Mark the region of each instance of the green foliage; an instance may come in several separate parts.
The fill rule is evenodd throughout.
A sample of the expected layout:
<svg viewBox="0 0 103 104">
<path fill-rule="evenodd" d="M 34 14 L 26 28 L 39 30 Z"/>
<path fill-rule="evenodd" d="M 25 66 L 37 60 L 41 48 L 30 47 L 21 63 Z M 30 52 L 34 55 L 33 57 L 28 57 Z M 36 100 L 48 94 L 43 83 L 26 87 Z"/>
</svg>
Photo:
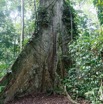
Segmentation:
<svg viewBox="0 0 103 104">
<path fill-rule="evenodd" d="M 80 32 L 79 36 L 76 41 L 69 43 L 69 56 L 71 53 L 71 58 L 73 63 L 72 67 L 67 68 L 68 72 L 68 74 L 67 78 L 65 78 L 64 82 L 68 87 L 68 92 L 70 92 L 74 98 L 83 97 L 81 98 L 86 98 L 91 101 L 91 104 L 102 104 L 101 98 L 102 94 L 100 92 L 100 88 L 102 93 L 103 91 L 103 89 L 101 89 L 103 81 L 103 32 L 102 25 L 100 29 L 96 28 L 99 26 L 96 24 L 91 22 L 93 21 L 87 18 L 89 17 L 86 15 L 81 11 L 77 11 L 79 16 L 78 23 L 78 28 Z M 100 19 L 101 21 L 103 20 L 101 19 Z"/>
<path fill-rule="evenodd" d="M 2 92 L 5 87 L 6 86 L 0 86 L 0 92 Z"/>
<path fill-rule="evenodd" d="M 19 49 L 18 40 L 19 36 L 17 32 L 16 34 L 16 29 L 15 29 L 13 21 L 11 17 L 10 16 L 11 11 L 10 8 L 11 4 L 12 4 L 10 0 L 7 2 L 4 0 L 0 0 L 0 78 L 1 78 L 8 72 L 8 68 L 9 68 L 12 63 L 13 65 L 13 62 L 18 54 Z"/>
<path fill-rule="evenodd" d="M 67 83 L 68 88 L 69 92 L 73 93 L 73 96 L 78 97 L 82 97 L 86 98 L 87 97 L 90 101 L 91 99 L 92 104 L 99 104 L 100 100 L 99 89 L 101 85 L 101 80 L 103 80 L 103 66 L 101 54 L 101 51 L 103 48 L 101 35 L 96 35 L 98 34 L 94 32 L 94 34 L 89 35 L 88 31 L 86 31 L 82 36 L 78 36 L 80 37 L 75 41 L 73 43 L 69 44 L 69 53 L 70 53 L 74 63 L 73 67 L 68 69 L 68 77 L 65 81 L 65 83 Z"/>
<path fill-rule="evenodd" d="M 101 104 L 101 101 L 99 99 L 98 92 L 98 88 L 93 88 L 92 90 L 87 92 L 86 94 L 85 92 L 86 97 L 90 99 L 91 103 L 92 104 Z"/>
<path fill-rule="evenodd" d="M 20 0 L 18 1 L 4 0 L 0 0 L 0 78 L 2 78 L 8 71 L 8 70 L 10 67 L 14 62 L 14 61 L 18 55 L 20 51 L 20 45 L 19 47 L 20 41 L 21 28 L 21 24 L 20 21 L 21 23 L 20 17 L 21 19 L 21 13 L 20 9 L 21 9 L 20 5 Z M 25 45 L 28 41 L 28 40 L 31 36 L 34 31 L 34 25 L 35 27 L 34 19 L 36 18 L 32 18 L 32 12 L 34 12 L 34 4 L 33 2 L 35 1 L 31 0 L 30 2 L 27 0 L 25 0 L 25 29 L 24 28 L 25 39 L 23 44 Z M 37 2 L 39 1 L 37 0 L 36 0 Z M 29 16 L 28 14 L 29 12 Z M 30 3 L 32 4 L 29 4 Z"/>
<path fill-rule="evenodd" d="M 62 20 L 66 28 L 69 35 L 71 34 L 72 36 L 71 35 L 72 39 L 75 39 L 78 34 L 77 24 L 78 20 L 77 18 L 78 18 L 77 14 L 72 5 L 71 5 L 69 0 L 68 0 L 64 2 L 64 5 L 63 16 Z"/>
<path fill-rule="evenodd" d="M 101 25 L 100 29 L 98 29 L 97 33 L 98 33 L 100 34 L 96 36 L 96 37 L 92 42 L 93 46 L 92 44 L 92 51 L 93 49 L 96 53 L 99 52 L 101 54 L 103 50 L 103 27 Z"/>
<path fill-rule="evenodd" d="M 101 26 L 103 23 L 103 1 L 101 0 L 95 0 L 93 1 L 95 6 L 97 7 L 98 11 L 98 16 Z"/>
</svg>

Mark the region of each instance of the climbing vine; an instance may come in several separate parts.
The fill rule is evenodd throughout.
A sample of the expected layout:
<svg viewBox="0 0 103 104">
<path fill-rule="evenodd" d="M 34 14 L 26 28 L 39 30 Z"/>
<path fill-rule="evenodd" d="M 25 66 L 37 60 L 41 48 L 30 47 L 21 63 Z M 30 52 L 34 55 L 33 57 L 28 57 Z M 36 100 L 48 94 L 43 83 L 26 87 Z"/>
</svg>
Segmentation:
<svg viewBox="0 0 103 104">
<path fill-rule="evenodd" d="M 45 28 L 49 26 L 51 20 L 50 16 L 51 17 L 48 12 L 48 10 L 44 7 L 40 7 L 38 10 L 38 17 L 37 21 L 38 23 L 38 27 L 45 27 Z"/>
<path fill-rule="evenodd" d="M 77 20 L 78 17 L 76 12 L 70 2 L 71 1 L 65 1 L 64 4 L 63 15 L 63 19 L 62 19 L 68 33 L 67 34 L 72 38 L 70 39 L 75 39 L 78 35 L 78 30 L 77 26 L 78 18 Z"/>
</svg>

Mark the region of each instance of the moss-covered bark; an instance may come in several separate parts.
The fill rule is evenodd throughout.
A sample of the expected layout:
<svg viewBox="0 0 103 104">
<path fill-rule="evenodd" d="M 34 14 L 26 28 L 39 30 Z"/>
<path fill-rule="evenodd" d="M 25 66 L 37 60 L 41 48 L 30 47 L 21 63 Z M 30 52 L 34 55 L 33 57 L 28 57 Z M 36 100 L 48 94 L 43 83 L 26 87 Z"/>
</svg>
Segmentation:
<svg viewBox="0 0 103 104">
<path fill-rule="evenodd" d="M 60 88 L 61 86 L 60 78 L 64 78 L 66 74 L 65 68 L 64 66 L 68 64 L 69 66 L 70 62 L 67 58 L 67 60 L 62 59 L 61 56 L 63 56 L 67 55 L 67 46 L 69 41 L 65 43 L 65 39 L 66 39 L 71 35 L 67 35 L 67 30 L 62 20 L 63 18 L 63 0 L 40 0 L 40 5 L 42 9 L 38 10 L 38 17 L 37 26 L 36 32 L 34 32 L 33 36 L 23 50 L 19 56 L 16 60 L 11 69 L 12 69 L 12 72 L 8 75 L 2 80 L 0 84 L 2 85 L 3 83 L 5 86 L 5 88 L 1 94 L 1 98 L 5 103 L 15 98 L 16 97 L 24 96 L 24 95 L 32 93 L 37 93 L 42 92 L 44 93 L 50 91 L 54 91 L 55 88 Z"/>
</svg>

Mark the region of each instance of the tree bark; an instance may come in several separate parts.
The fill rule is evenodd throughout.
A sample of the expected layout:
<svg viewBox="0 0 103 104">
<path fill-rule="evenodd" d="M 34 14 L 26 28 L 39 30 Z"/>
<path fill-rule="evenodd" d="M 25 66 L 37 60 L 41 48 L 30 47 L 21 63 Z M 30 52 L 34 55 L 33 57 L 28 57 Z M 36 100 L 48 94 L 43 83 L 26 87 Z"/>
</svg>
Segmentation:
<svg viewBox="0 0 103 104">
<path fill-rule="evenodd" d="M 24 49 L 16 60 L 11 69 L 12 69 L 12 72 L 5 76 L 5 77 L 1 82 L 0 84 L 2 84 L 6 85 L 4 92 L 0 95 L 4 98 L 4 101 L 5 103 L 15 98 L 23 95 L 33 93 L 31 92 L 37 93 L 42 92 L 44 93 L 48 91 L 54 91 L 55 88 L 60 88 L 61 86 L 60 77 L 63 78 L 65 77 L 66 73 L 64 65 L 65 64 L 61 61 L 61 65 L 57 63 L 61 60 L 60 56 L 62 53 L 62 55 L 66 55 L 67 53 L 67 44 L 64 44 L 67 37 L 67 35 L 65 35 L 66 31 L 62 21 L 63 11 L 63 0 L 40 0 L 40 5 L 42 9 L 45 8 L 46 8 L 47 13 L 47 17 L 51 20 L 45 21 L 50 23 L 47 24 L 41 24 L 41 20 L 39 27 L 36 29 L 38 29 L 33 35 L 33 36 L 25 47 Z M 59 43 L 60 40 L 59 39 L 61 36 L 61 46 Z M 40 15 L 37 17 L 41 19 Z M 43 16 L 42 19 L 44 19 Z M 58 66 L 58 64 L 59 65 L 59 69 Z"/>
</svg>

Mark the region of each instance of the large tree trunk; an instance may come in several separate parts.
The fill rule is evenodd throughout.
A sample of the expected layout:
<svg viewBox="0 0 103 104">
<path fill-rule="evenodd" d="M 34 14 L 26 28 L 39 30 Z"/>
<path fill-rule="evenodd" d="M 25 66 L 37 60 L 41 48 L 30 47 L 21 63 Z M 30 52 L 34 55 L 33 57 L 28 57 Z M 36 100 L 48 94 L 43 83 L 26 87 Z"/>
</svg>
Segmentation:
<svg viewBox="0 0 103 104">
<path fill-rule="evenodd" d="M 60 63 L 60 56 L 61 54 L 65 55 L 67 52 L 67 44 L 63 44 L 65 43 L 66 34 L 62 20 L 63 12 L 63 0 L 40 0 L 40 4 L 41 8 L 39 12 L 38 13 L 38 18 L 39 20 L 37 22 L 38 27 L 36 32 L 34 33 L 32 38 L 29 42 L 25 47 L 15 62 L 12 67 L 12 73 L 9 73 L 1 82 L 2 85 L 5 82 L 7 84 L 5 89 L 3 93 L 2 94 L 3 97 L 5 102 L 12 100 L 13 98 L 17 96 L 17 97 L 34 92 L 35 93 L 43 92 L 52 91 L 56 88 L 59 88 L 61 85 L 59 77 L 60 79 L 60 75 L 62 79 L 65 75 L 65 69 L 62 62 L 57 71 L 57 67 L 59 61 Z M 41 14 L 42 13 L 43 13 L 46 12 L 47 19 L 45 24 L 45 20 L 40 20 L 43 19 L 45 19 L 45 15 L 43 18 Z M 58 43 L 61 43 L 61 46 L 59 46 L 60 44 Z M 47 23 L 48 21 L 48 25 Z M 59 72 L 59 76 L 58 74 Z"/>
</svg>

